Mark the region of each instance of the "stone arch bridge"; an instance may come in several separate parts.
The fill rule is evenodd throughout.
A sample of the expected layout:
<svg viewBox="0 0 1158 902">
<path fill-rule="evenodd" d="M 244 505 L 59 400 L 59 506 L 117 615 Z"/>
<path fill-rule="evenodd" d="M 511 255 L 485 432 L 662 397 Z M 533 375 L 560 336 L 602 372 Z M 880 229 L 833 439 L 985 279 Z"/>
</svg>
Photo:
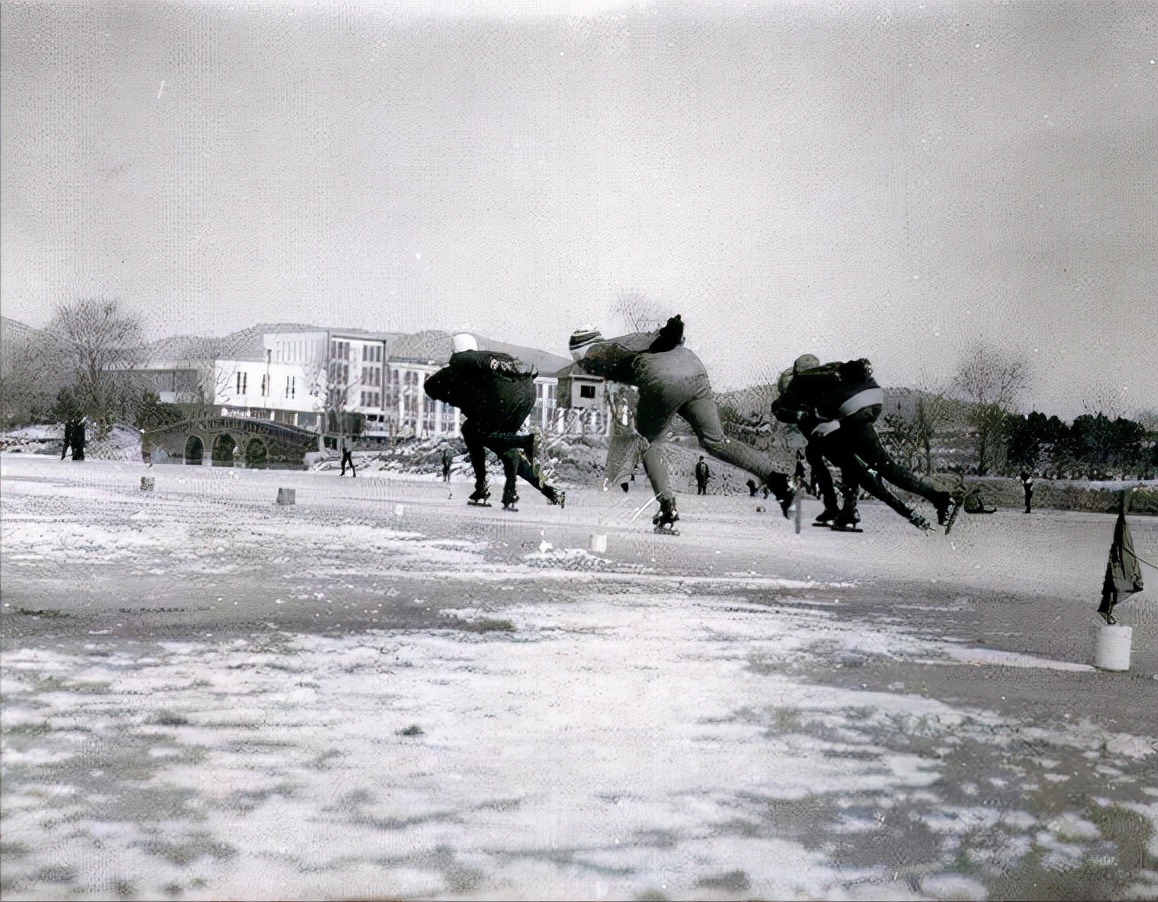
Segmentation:
<svg viewBox="0 0 1158 902">
<path fill-rule="evenodd" d="M 273 465 L 305 467 L 305 453 L 319 450 L 319 434 L 305 429 L 280 423 L 241 417 L 217 416 L 182 421 L 157 429 L 144 432 L 142 436 L 142 454 L 153 460 L 175 460 L 197 465 L 207 462 L 214 466 L 241 466 L 256 468 Z"/>
</svg>

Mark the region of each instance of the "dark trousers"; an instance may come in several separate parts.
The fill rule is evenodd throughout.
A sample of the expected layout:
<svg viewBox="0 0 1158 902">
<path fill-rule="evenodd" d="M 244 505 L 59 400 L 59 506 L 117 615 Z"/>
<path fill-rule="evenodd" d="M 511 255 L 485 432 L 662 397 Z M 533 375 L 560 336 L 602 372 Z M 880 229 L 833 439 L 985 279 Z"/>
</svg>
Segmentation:
<svg viewBox="0 0 1158 902">
<path fill-rule="evenodd" d="M 349 466 L 353 477 L 356 477 L 356 472 L 351 451 L 347 449 L 343 451 L 343 454 L 341 460 L 341 471 L 340 475 L 344 475 L 347 465 Z"/>
<path fill-rule="evenodd" d="M 520 452 L 525 446 L 528 436 L 515 431 L 525 420 L 534 402 L 533 396 L 525 410 L 516 409 L 500 429 L 489 431 L 475 421 L 469 418 L 463 422 L 461 431 L 475 477 L 476 491 L 486 487 L 486 451 L 490 450 L 499 457 L 503 467 L 504 477 L 503 503 L 511 503 L 517 496 L 516 481 L 519 477 L 543 494 L 545 487 L 532 465 Z"/>
<path fill-rule="evenodd" d="M 825 509 L 829 511 L 838 511 L 839 503 L 836 496 L 834 483 L 825 461 L 825 439 L 809 439 L 805 452 L 805 458 L 810 468 L 811 479 L 823 501 Z"/>
<path fill-rule="evenodd" d="M 854 451 L 841 428 L 821 438 L 814 439 L 809 443 L 810 448 L 814 443 L 821 458 L 823 471 L 827 475 L 827 468 L 822 464 L 825 457 L 841 469 L 842 492 L 844 497 L 844 512 L 849 513 L 855 510 L 858 497 L 862 488 L 896 512 L 907 519 L 914 513 L 912 509 L 893 494 Z M 835 500 L 835 491 L 832 487 L 831 476 L 827 476 L 834 510 L 838 509 Z M 826 508 L 829 503 L 822 487 L 822 497 L 826 497 Z M 818 470 L 814 468 L 813 473 L 818 475 Z M 810 449 L 806 449 L 807 456 Z"/>
<path fill-rule="evenodd" d="M 883 447 L 872 423 L 843 420 L 839 430 L 839 441 L 869 469 L 875 470 L 881 479 L 903 490 L 924 498 L 940 510 L 949 502 L 949 493 L 940 490 L 927 481 L 920 478 L 896 462 Z"/>
</svg>

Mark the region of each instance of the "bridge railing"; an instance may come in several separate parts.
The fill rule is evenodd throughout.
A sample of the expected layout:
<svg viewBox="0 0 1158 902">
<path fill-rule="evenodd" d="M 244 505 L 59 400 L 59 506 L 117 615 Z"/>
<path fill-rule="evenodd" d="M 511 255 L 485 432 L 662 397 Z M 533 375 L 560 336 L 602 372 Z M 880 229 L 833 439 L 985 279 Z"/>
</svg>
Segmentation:
<svg viewBox="0 0 1158 902">
<path fill-rule="evenodd" d="M 168 434 L 221 431 L 239 431 L 251 434 L 262 434 L 279 438 L 286 442 L 299 443 L 317 440 L 318 433 L 292 425 L 248 418 L 223 416 L 217 416 L 183 420 L 158 429 L 144 431 L 144 437 L 153 438 Z"/>
</svg>

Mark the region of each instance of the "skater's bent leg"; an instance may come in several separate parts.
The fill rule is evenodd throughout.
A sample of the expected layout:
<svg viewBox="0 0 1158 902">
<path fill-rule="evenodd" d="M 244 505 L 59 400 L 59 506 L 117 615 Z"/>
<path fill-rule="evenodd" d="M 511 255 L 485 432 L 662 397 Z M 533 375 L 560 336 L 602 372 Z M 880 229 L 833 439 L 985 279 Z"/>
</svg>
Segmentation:
<svg viewBox="0 0 1158 902">
<path fill-rule="evenodd" d="M 475 478 L 476 489 L 480 489 L 486 486 L 486 453 L 483 436 L 469 420 L 463 423 L 461 433 L 467 449 L 469 459 Z"/>
<path fill-rule="evenodd" d="M 772 461 L 768 456 L 745 443 L 727 438 L 723 432 L 716 403 L 712 397 L 698 397 L 688 402 L 679 409 L 678 414 L 687 421 L 694 431 L 701 446 L 714 457 L 758 477 L 763 482 L 773 470 Z"/>
<path fill-rule="evenodd" d="M 674 499 L 674 495 L 671 491 L 666 464 L 662 459 L 661 442 L 652 441 L 641 456 L 641 460 L 655 495 L 659 498 Z"/>
<path fill-rule="evenodd" d="M 518 451 L 510 450 L 500 456 L 504 474 L 503 504 L 512 504 L 518 499 L 516 479 L 520 457 Z"/>
<path fill-rule="evenodd" d="M 849 428 L 845 437 L 851 444 L 856 454 L 869 467 L 875 469 L 882 479 L 903 490 L 922 497 L 930 503 L 939 508 L 947 501 L 950 494 L 938 489 L 930 483 L 918 477 L 906 468 L 898 464 L 888 453 L 880 443 L 879 437 L 871 424 L 859 424 Z"/>
<path fill-rule="evenodd" d="M 805 451 L 805 458 L 809 465 L 812 479 L 816 486 L 822 499 L 826 510 L 837 511 L 839 506 L 832 477 L 824 458 L 824 446 L 820 440 L 810 440 L 807 445 Z"/>
</svg>

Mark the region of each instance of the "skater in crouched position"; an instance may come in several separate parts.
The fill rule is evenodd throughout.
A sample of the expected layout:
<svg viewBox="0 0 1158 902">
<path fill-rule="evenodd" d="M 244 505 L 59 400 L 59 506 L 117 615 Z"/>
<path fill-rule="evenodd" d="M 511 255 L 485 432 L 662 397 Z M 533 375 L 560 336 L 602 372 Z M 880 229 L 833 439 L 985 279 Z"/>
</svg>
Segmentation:
<svg viewBox="0 0 1158 902">
<path fill-rule="evenodd" d="M 793 500 L 787 475 L 773 470 L 771 460 L 760 451 L 724 435 L 709 378 L 700 359 L 684 345 L 682 317 L 676 315 L 657 331 L 629 334 L 606 340 L 598 330 L 582 329 L 571 334 L 570 353 L 584 372 L 621 384 L 635 386 L 639 393 L 635 427 L 642 452 L 641 460 L 660 507 L 652 522 L 656 527 L 670 529 L 679 518 L 667 468 L 661 455 L 661 439 L 674 416 L 678 415 L 692 427 L 702 448 L 714 457 L 750 473 L 769 486 L 780 503 L 785 516 Z"/>
<path fill-rule="evenodd" d="M 794 366 L 791 402 L 784 407 L 799 406 L 801 420 L 810 430 L 810 439 L 815 438 L 822 453 L 842 468 L 846 506 L 832 521 L 836 528 L 854 526 L 859 517 L 855 512 L 855 498 L 861 486 L 919 528 L 926 531 L 932 528 L 922 516 L 895 497 L 882 483 L 886 482 L 924 498 L 937 510 L 938 524 L 950 529 L 961 503 L 961 494 L 938 489 L 897 463 L 882 446 L 874 424 L 880 415 L 883 403 L 883 391 L 872 375 L 871 363 L 864 358 L 821 366 L 813 355 L 804 355 Z"/>
<path fill-rule="evenodd" d="M 504 472 L 503 507 L 514 510 L 519 499 L 516 489 L 516 477 L 521 478 L 541 493 L 553 504 L 564 506 L 565 494 L 542 481 L 535 465 L 535 435 L 517 432 L 533 408 L 535 400 L 534 378 L 537 372 L 509 354 L 492 351 L 480 351 L 473 336 L 463 333 L 454 337 L 454 351 L 447 365 L 425 381 L 425 391 L 428 396 L 459 408 L 465 416 L 461 430 L 475 478 L 475 489 L 470 498 L 470 503 L 487 505 L 490 493 L 486 471 L 486 449 L 500 457 Z"/>
</svg>

